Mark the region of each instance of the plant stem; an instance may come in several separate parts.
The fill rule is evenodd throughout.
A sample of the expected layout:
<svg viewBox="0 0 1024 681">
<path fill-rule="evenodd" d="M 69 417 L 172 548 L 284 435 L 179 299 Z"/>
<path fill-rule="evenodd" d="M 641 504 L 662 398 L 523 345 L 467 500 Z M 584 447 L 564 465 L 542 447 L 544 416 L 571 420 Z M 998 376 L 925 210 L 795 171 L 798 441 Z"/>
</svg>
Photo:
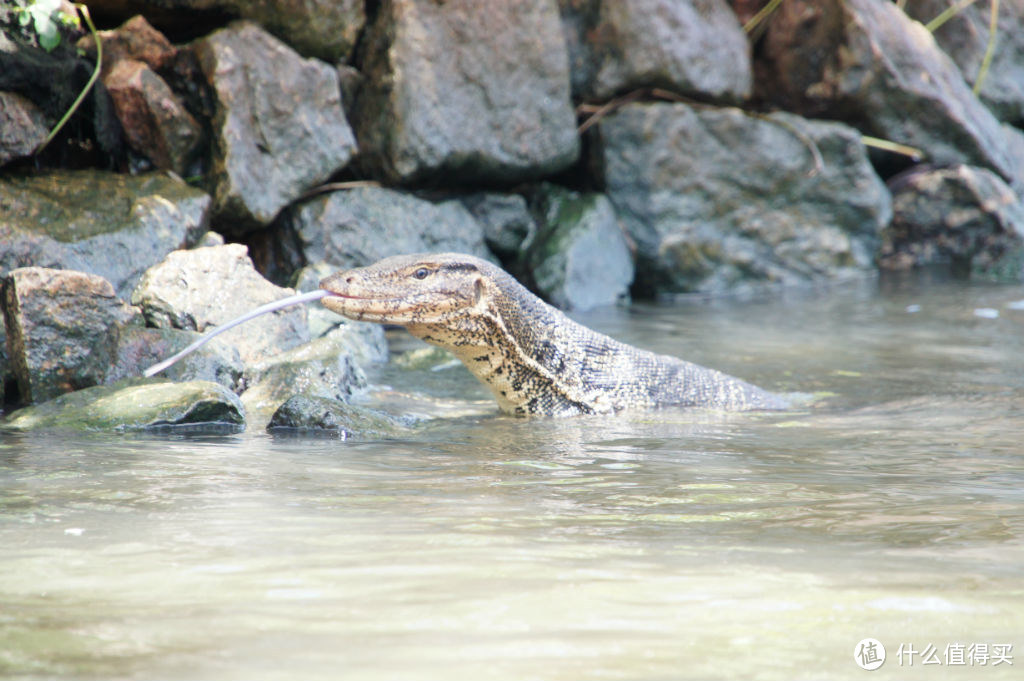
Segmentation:
<svg viewBox="0 0 1024 681">
<path fill-rule="evenodd" d="M 990 66 L 993 57 L 997 34 L 999 6 L 1000 4 L 999 0 L 991 0 L 990 18 L 989 27 L 989 37 L 982 63 L 979 69 L 973 88 L 973 92 L 977 95 L 980 91 Z"/>
</svg>

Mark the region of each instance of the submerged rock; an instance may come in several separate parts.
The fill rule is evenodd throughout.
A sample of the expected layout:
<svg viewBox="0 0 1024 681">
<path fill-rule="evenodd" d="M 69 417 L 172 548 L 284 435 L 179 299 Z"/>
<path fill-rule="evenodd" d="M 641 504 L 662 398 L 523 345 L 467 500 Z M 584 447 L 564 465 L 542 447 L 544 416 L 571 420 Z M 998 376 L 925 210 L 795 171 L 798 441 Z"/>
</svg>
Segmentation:
<svg viewBox="0 0 1024 681">
<path fill-rule="evenodd" d="M 147 270 L 132 296 L 133 304 L 140 306 L 148 324 L 160 328 L 175 328 L 201 332 L 230 321 L 260 305 L 292 295 L 294 291 L 276 286 L 265 279 L 255 270 L 244 246 L 236 244 L 175 251 L 159 264 Z M 305 311 L 300 305 L 262 316 L 223 334 L 220 338 L 235 347 L 244 362 L 249 363 L 270 357 L 308 341 L 309 335 Z"/>
<path fill-rule="evenodd" d="M 724 0 L 559 0 L 569 44 L 574 96 L 586 99 L 604 99 L 639 87 L 659 87 L 686 94 L 697 94 L 723 101 L 734 102 L 748 97 L 752 87 L 752 71 L 748 41 L 734 13 Z"/>
<path fill-rule="evenodd" d="M 936 264 L 950 264 L 957 272 L 1006 281 L 1020 281 L 1024 273 L 1024 207 L 1019 196 L 994 173 L 982 168 L 959 165 L 940 169 L 915 169 L 891 180 L 894 214 L 892 223 L 884 232 L 878 260 L 883 267 L 897 269 Z"/>
<path fill-rule="evenodd" d="M 34 266 L 88 272 L 109 279 L 119 297 L 128 297 L 144 271 L 174 250 L 183 247 L 207 230 L 210 196 L 167 174 L 155 173 L 133 176 L 96 171 L 67 171 L 53 170 L 40 175 L 8 176 L 0 181 L 0 273 L 20 267 Z"/>
<path fill-rule="evenodd" d="M 891 197 L 869 163 L 858 132 L 842 124 L 809 120 L 788 114 L 757 116 L 732 108 L 697 108 L 682 104 L 634 104 L 625 106 L 599 123 L 607 193 L 637 247 L 637 282 L 644 293 L 715 292 L 756 287 L 768 283 L 794 283 L 845 277 L 872 269 L 879 231 L 891 218 Z"/>
<path fill-rule="evenodd" d="M 195 42 L 193 48 L 203 72 L 216 96 L 216 107 L 212 123 L 214 138 L 213 178 L 215 210 L 224 221 L 231 221 L 239 232 L 268 225 L 283 207 L 345 166 L 355 151 L 354 137 L 343 112 L 337 73 L 333 67 L 314 59 L 305 59 L 253 23 L 237 22 Z"/>
<path fill-rule="evenodd" d="M 329 433 L 342 439 L 378 439 L 395 437 L 405 432 L 406 428 L 382 413 L 326 397 L 306 395 L 295 395 L 282 404 L 274 413 L 269 422 L 266 430 L 277 433 L 292 431 L 299 432 Z"/>
<path fill-rule="evenodd" d="M 281 242 L 296 242 L 298 252 L 291 255 L 290 267 L 294 269 L 308 263 L 327 263 L 331 268 L 342 269 L 368 265 L 390 255 L 405 253 L 449 251 L 462 252 L 486 258 L 491 257 L 484 243 L 482 229 L 462 204 L 454 200 L 432 203 L 410 194 L 389 189 L 369 187 L 334 192 L 317 196 L 290 209 L 279 223 L 278 228 Z"/>
<path fill-rule="evenodd" d="M 972 92 L 955 63 L 940 48 L 931 34 L 920 24 L 910 19 L 893 3 L 874 0 L 789 0 L 779 6 L 768 25 L 764 43 L 765 67 L 759 79 L 760 94 L 773 103 L 804 113 L 849 121 L 867 133 L 922 149 L 935 164 L 964 163 L 990 168 L 1009 180 L 1014 180 L 1014 162 L 1007 153 L 1005 137 L 998 121 Z"/>
<path fill-rule="evenodd" d="M 361 151 L 375 170 L 389 180 L 405 182 L 453 178 L 477 182 L 513 182 L 554 173 L 574 163 L 579 151 L 575 117 L 571 103 L 567 55 L 555 0 L 526 0 L 484 3 L 473 0 L 454 0 L 442 3 L 393 0 L 381 3 L 375 20 L 368 26 L 364 38 L 363 70 L 366 80 L 357 105 L 355 117 Z"/>
<path fill-rule="evenodd" d="M 218 428 L 236 431 L 244 428 L 245 414 L 239 398 L 223 386 L 207 381 L 175 383 L 157 379 L 130 379 L 106 386 L 97 386 L 66 394 L 44 403 L 14 412 L 0 421 L 0 430 L 15 431 L 51 430 L 130 431 L 176 428 Z"/>
<path fill-rule="evenodd" d="M 142 325 L 138 312 L 116 297 L 110 282 L 98 276 L 75 271 L 29 267 L 12 270 L 3 281 L 3 308 L 11 362 L 22 401 L 29 403 L 43 401 L 67 392 L 103 383 L 111 366 L 115 361 L 122 331 L 129 325 Z"/>
<path fill-rule="evenodd" d="M 537 191 L 534 198 L 534 209 L 540 228 L 523 256 L 537 290 L 545 299 L 560 308 L 580 311 L 611 304 L 627 298 L 634 275 L 632 255 L 611 203 L 605 195 L 592 193 L 584 194 L 546 183 Z"/>
</svg>

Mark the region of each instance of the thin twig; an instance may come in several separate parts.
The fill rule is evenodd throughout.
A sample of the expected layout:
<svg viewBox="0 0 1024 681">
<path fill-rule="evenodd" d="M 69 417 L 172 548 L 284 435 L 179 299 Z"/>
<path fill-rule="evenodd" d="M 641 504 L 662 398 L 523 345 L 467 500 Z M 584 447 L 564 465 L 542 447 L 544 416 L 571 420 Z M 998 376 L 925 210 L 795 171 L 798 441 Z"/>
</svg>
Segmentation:
<svg viewBox="0 0 1024 681">
<path fill-rule="evenodd" d="M 767 17 L 774 12 L 783 0 L 771 0 L 768 4 L 756 13 L 743 27 L 743 31 L 748 34 L 753 30 Z"/>
<path fill-rule="evenodd" d="M 622 96 L 609 101 L 595 110 L 592 115 L 577 128 L 577 134 L 583 133 L 613 111 L 642 97 L 648 90 L 644 88 L 633 91 Z"/>
<path fill-rule="evenodd" d="M 926 30 L 932 33 L 945 23 L 968 7 L 976 2 L 976 0 L 961 0 L 956 4 L 951 6 L 935 17 L 925 25 Z"/>
<path fill-rule="evenodd" d="M 88 8 L 85 4 L 75 3 L 75 7 L 82 15 L 95 41 L 97 51 L 95 68 L 88 82 L 71 106 L 57 123 L 44 140 L 35 150 L 35 154 L 41 153 L 45 148 L 56 136 L 79 107 L 98 79 L 102 65 L 102 42 L 91 19 Z"/>
<path fill-rule="evenodd" d="M 989 69 L 994 53 L 996 42 L 998 23 L 999 6 L 1000 4 L 999 0 L 991 0 L 989 31 L 989 36 L 986 50 L 973 87 L 973 92 L 977 95 L 980 91 Z"/>
<path fill-rule="evenodd" d="M 916 161 L 920 161 L 924 159 L 926 155 L 922 150 L 906 145 L 879 138 L 866 135 L 861 136 L 862 143 L 866 146 L 875 148 L 907 156 Z"/>
<path fill-rule="evenodd" d="M 378 187 L 382 186 L 380 182 L 371 180 L 354 180 L 351 181 L 328 183 L 320 185 L 309 190 L 297 198 L 295 202 L 300 202 L 321 194 L 336 191 L 359 188 L 372 187 Z"/>
</svg>

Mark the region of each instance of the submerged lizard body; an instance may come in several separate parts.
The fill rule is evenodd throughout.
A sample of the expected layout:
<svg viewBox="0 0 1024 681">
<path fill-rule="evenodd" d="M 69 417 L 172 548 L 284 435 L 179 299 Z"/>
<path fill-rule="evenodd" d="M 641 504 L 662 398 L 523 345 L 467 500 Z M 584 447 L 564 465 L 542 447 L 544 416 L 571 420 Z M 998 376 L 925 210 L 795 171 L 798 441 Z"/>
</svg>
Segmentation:
<svg viewBox="0 0 1024 681">
<path fill-rule="evenodd" d="M 676 358 L 641 350 L 584 327 L 540 300 L 499 267 L 473 256 L 449 253 L 389 257 L 370 266 L 337 273 L 322 280 L 321 287 L 330 294 L 321 300 L 326 307 L 351 319 L 405 326 L 414 336 L 452 351 L 492 391 L 501 409 L 509 414 L 552 416 L 601 413 L 670 405 L 695 406 L 731 410 L 766 410 L 787 408 L 786 399 L 729 375 Z"/>
</svg>

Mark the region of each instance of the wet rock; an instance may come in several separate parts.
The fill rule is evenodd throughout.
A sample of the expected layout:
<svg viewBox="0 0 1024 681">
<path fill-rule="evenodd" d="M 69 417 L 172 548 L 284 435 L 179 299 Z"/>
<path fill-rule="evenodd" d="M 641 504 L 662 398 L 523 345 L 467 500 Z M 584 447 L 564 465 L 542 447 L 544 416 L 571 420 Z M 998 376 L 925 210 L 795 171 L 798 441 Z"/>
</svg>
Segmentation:
<svg viewBox="0 0 1024 681">
<path fill-rule="evenodd" d="M 756 288 L 768 282 L 793 283 L 849 276 L 872 268 L 879 231 L 892 217 L 889 192 L 869 164 L 859 133 L 841 124 L 807 120 L 788 114 L 753 116 L 736 109 L 695 108 L 682 104 L 631 104 L 600 122 L 607 193 L 637 247 L 637 283 L 645 294 Z"/>
<path fill-rule="evenodd" d="M 291 396 L 298 394 L 328 398 L 347 402 L 354 393 L 366 387 L 367 383 L 365 375 L 346 349 L 343 339 L 330 334 L 247 368 L 243 379 L 248 387 L 242 394 L 242 400 L 246 407 L 252 424 L 265 423 L 279 406 Z"/>
<path fill-rule="evenodd" d="M 1000 120 L 1020 124 L 1024 123 L 1024 2 L 1004 2 L 999 5 L 995 48 L 990 65 L 979 94 L 980 98 Z M 937 43 L 955 62 L 969 84 L 973 87 L 980 70 L 989 39 L 990 3 L 979 3 L 964 7 L 933 33 Z M 909 0 L 904 7 L 909 16 L 923 23 L 929 22 L 949 7 L 949 0 Z"/>
<path fill-rule="evenodd" d="M 195 42 L 193 47 L 203 72 L 217 98 L 212 124 L 214 137 L 213 177 L 215 210 L 222 220 L 241 231 L 269 224 L 282 207 L 347 164 L 355 149 L 355 141 L 343 113 L 337 74 L 331 66 L 313 59 L 305 59 L 252 23 L 239 22 Z"/>
<path fill-rule="evenodd" d="M 574 96 L 586 99 L 606 99 L 620 93 L 642 87 L 660 87 L 681 93 L 701 95 L 722 101 L 732 102 L 747 98 L 752 89 L 752 70 L 748 42 L 734 13 L 724 0 L 559 0 L 567 28 Z"/>
<path fill-rule="evenodd" d="M 30 156 L 48 135 L 48 126 L 42 111 L 26 98 L 14 93 L 0 91 L 0 166 L 14 159 Z"/>
<path fill-rule="evenodd" d="M 243 429 L 245 422 L 244 410 L 237 396 L 223 386 L 207 381 L 175 383 L 157 379 L 129 379 L 112 385 L 91 387 L 61 396 L 38 405 L 19 410 L 0 420 L 0 430 L 15 431 L 52 430 L 131 431 L 168 429 L 224 429 L 235 431 Z"/>
<path fill-rule="evenodd" d="M 210 197 L 176 178 L 160 173 L 132 176 L 96 171 L 54 171 L 32 176 L 8 176 L 0 181 L 0 273 L 20 267 L 33 266 L 84 271 L 109 279 L 119 296 L 127 298 L 146 268 L 160 261 L 167 253 L 188 243 L 207 230 Z"/>
<path fill-rule="evenodd" d="M 508 3 L 482 3 L 471 0 L 454 0 L 442 3 L 392 0 L 382 3 L 375 19 L 366 30 L 363 69 L 367 81 L 361 92 L 355 116 L 360 148 L 375 171 L 392 181 L 417 181 L 450 178 L 481 182 L 513 182 L 557 172 L 573 163 L 579 151 L 574 111 L 571 104 L 567 54 L 555 0 L 524 0 Z"/>
<path fill-rule="evenodd" d="M 266 429 L 276 434 L 289 431 L 329 433 L 342 439 L 379 439 L 399 436 L 406 431 L 404 427 L 380 412 L 324 397 L 305 395 L 295 395 L 282 404 L 274 413 Z"/>
<path fill-rule="evenodd" d="M 373 323 L 352 321 L 328 309 L 324 305 L 313 303 L 306 308 L 311 337 L 316 338 L 330 334 L 362 368 L 369 364 L 386 362 L 388 358 L 388 345 L 382 325 Z M 306 292 L 318 289 L 320 281 L 337 270 L 323 262 L 302 268 L 296 275 L 294 287 L 297 291 Z"/>
<path fill-rule="evenodd" d="M 964 163 L 990 168 L 1007 179 L 1013 179 L 1014 163 L 1006 152 L 1005 136 L 997 120 L 973 93 L 957 67 L 922 25 L 910 19 L 892 3 L 873 0 L 797 0 L 781 3 L 769 24 L 764 43 L 765 66 L 758 80 L 760 95 L 786 109 L 848 121 L 867 133 L 922 149 L 935 164 Z"/>
<path fill-rule="evenodd" d="M 534 198 L 534 210 L 541 228 L 526 250 L 525 260 L 537 290 L 546 300 L 563 309 L 585 310 L 604 305 L 609 305 L 626 298 L 634 276 L 633 262 L 630 250 L 611 203 L 606 196 L 594 193 L 583 194 L 547 183 L 539 189 Z"/>
<path fill-rule="evenodd" d="M 175 328 L 203 332 L 231 320 L 256 307 L 293 294 L 292 290 L 275 286 L 256 272 L 244 246 L 236 244 L 174 251 L 162 262 L 146 271 L 132 297 L 133 304 L 140 306 L 149 326 L 160 328 Z M 259 317 L 227 332 L 219 337 L 237 349 L 243 361 L 247 364 L 271 357 L 308 341 L 309 335 L 305 311 L 300 305 Z"/>
<path fill-rule="evenodd" d="M 191 115 L 163 79 L 142 62 L 128 59 L 118 62 L 103 79 L 129 145 L 152 162 L 156 168 L 174 171 L 180 175 L 186 175 L 190 163 L 197 154 L 203 139 L 201 126 Z"/>
<path fill-rule="evenodd" d="M 405 253 L 447 251 L 467 253 L 486 258 L 491 258 L 484 243 L 482 229 L 462 204 L 454 200 L 433 203 L 409 194 L 385 188 L 367 187 L 322 194 L 291 208 L 279 225 L 282 242 L 296 242 L 295 253 L 291 254 L 291 268 L 295 269 L 307 263 L 326 263 L 336 270 L 368 265 L 386 256 Z"/>
<path fill-rule="evenodd" d="M 41 402 L 63 393 L 103 383 L 111 366 L 115 363 L 119 341 L 125 326 L 142 324 L 137 311 L 116 297 L 110 282 L 98 276 L 75 271 L 28 267 L 15 269 L 5 276 L 3 286 L 3 306 L 10 358 L 22 402 Z"/>
<path fill-rule="evenodd" d="M 878 260 L 882 266 L 891 269 L 903 269 L 921 265 L 950 264 L 955 271 L 1003 281 L 1020 281 L 1024 273 L 1024 206 L 1016 193 L 991 171 L 969 166 L 960 165 L 938 169 L 915 169 L 890 181 L 894 214 L 892 223 L 884 232 Z"/>
<path fill-rule="evenodd" d="M 537 227 L 525 197 L 515 194 L 485 192 L 470 195 L 461 199 L 463 203 L 483 229 L 484 239 L 488 248 L 505 262 L 518 258 L 523 245 L 532 239 L 536 233 Z"/>
<path fill-rule="evenodd" d="M 198 333 L 178 329 L 139 327 L 126 327 L 121 333 L 114 362 L 104 379 L 108 384 L 123 379 L 141 376 L 144 370 L 182 350 L 200 337 Z M 237 350 L 217 337 L 162 372 L 160 376 L 179 382 L 195 380 L 213 381 L 233 391 L 240 391 L 243 367 Z"/>
</svg>

